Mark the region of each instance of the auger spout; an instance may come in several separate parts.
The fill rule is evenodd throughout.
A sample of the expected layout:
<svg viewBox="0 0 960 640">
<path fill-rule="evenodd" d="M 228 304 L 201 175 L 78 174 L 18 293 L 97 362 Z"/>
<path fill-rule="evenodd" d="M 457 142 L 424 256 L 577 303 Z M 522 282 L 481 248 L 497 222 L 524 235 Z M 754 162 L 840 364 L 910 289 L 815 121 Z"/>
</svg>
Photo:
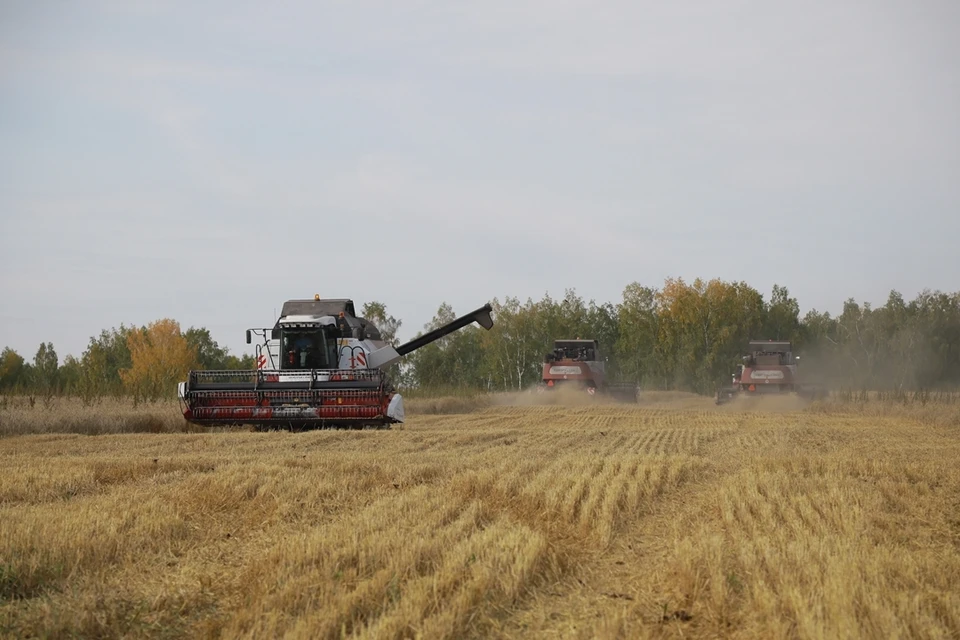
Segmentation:
<svg viewBox="0 0 960 640">
<path fill-rule="evenodd" d="M 387 346 L 371 353 L 368 359 L 368 366 L 375 368 L 385 368 L 397 361 L 404 356 L 416 350 L 434 342 L 476 321 L 484 329 L 489 330 L 493 325 L 493 320 L 491 314 L 492 308 L 489 303 L 444 325 L 395 348 Z"/>
</svg>

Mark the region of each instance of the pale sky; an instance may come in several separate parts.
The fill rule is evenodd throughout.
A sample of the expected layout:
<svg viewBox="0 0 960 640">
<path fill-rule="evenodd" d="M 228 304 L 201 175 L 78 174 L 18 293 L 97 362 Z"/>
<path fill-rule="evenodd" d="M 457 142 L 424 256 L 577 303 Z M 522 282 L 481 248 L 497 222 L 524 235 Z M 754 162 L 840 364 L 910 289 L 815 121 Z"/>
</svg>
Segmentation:
<svg viewBox="0 0 960 640">
<path fill-rule="evenodd" d="M 41 341 L 52 341 L 60 356 L 80 354 L 100 329 L 173 317 L 184 327 L 205 326 L 234 353 L 245 353 L 244 329 L 271 325 L 284 299 L 320 296 L 382 301 L 403 323 L 399 337 L 411 338 L 446 300 L 461 314 L 494 298 L 560 296 L 568 286 L 587 299 L 616 302 L 630 281 L 659 287 L 665 277 L 742 279 L 768 296 L 773 283 L 784 284 L 806 309 L 839 311 L 847 296 L 881 305 L 892 288 L 911 298 L 924 288 L 960 291 L 960 1 L 762 2 L 517 1 L 449 2 L 47 2 L 3 0 L 0 17 L 0 341 L 31 360 Z"/>
</svg>

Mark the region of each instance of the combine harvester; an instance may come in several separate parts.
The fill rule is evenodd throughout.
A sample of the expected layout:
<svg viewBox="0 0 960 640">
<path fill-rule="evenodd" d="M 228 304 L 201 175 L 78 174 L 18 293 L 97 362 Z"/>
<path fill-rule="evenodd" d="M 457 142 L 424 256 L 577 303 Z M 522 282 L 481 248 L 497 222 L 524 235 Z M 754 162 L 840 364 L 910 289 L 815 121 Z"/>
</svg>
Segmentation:
<svg viewBox="0 0 960 640">
<path fill-rule="evenodd" d="M 574 388 L 585 391 L 590 397 L 599 394 L 621 401 L 632 402 L 639 401 L 639 384 L 624 382 L 612 382 L 607 379 L 605 368 L 606 360 L 601 356 L 598 341 L 591 339 L 555 340 L 553 351 L 545 355 L 542 372 L 542 378 L 536 389 L 539 394 L 567 388 Z"/>
<path fill-rule="evenodd" d="M 396 348 L 383 341 L 377 327 L 367 319 L 357 317 L 353 301 L 349 299 L 325 299 L 315 296 L 313 300 L 291 300 L 284 303 L 280 316 L 272 329 L 248 329 L 245 340 L 250 344 L 254 335 L 263 340 L 256 347 L 257 370 L 237 371 L 191 371 L 187 381 L 179 384 L 178 392 L 185 420 L 203 426 L 227 426 L 252 425 L 258 430 L 281 429 L 300 430 L 333 427 L 358 428 L 368 427 L 385 428 L 404 421 L 403 400 L 385 375 L 385 370 L 404 356 L 474 322 L 488 330 L 494 325 L 489 304 Z"/>
<path fill-rule="evenodd" d="M 754 340 L 749 342 L 750 353 L 742 357 L 743 362 L 732 376 L 732 384 L 718 389 L 716 400 L 717 406 L 729 402 L 738 396 L 749 397 L 780 396 L 791 395 L 811 400 L 826 397 L 828 391 L 820 385 L 802 382 L 798 374 L 799 355 L 794 357 L 790 341 Z"/>
</svg>

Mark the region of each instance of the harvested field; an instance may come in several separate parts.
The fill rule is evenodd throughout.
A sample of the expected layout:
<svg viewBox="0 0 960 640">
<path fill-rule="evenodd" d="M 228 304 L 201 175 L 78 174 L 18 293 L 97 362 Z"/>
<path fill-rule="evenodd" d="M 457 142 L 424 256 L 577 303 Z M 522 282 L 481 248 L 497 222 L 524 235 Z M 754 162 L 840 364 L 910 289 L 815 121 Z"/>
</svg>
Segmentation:
<svg viewBox="0 0 960 640">
<path fill-rule="evenodd" d="M 521 402 L 425 403 L 400 430 L 357 432 L 43 434 L 0 437 L 0 633 L 13 636 L 180 637 L 582 637 L 947 638 L 960 636 L 960 439 L 955 406 L 894 409 L 713 406 L 709 400 L 673 396 L 643 405 L 521 406 Z"/>
</svg>

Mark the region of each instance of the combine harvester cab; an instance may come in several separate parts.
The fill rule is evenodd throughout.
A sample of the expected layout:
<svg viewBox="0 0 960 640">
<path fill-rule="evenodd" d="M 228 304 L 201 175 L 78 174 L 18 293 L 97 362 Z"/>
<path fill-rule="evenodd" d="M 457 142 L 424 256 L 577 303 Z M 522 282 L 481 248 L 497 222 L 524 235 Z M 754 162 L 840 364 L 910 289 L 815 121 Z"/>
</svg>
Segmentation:
<svg viewBox="0 0 960 640">
<path fill-rule="evenodd" d="M 730 401 L 739 396 L 752 397 L 759 397 L 775 395 L 794 395 L 807 399 L 817 399 L 826 395 L 826 391 L 819 385 L 804 383 L 799 379 L 798 366 L 799 356 L 793 356 L 791 342 L 770 340 L 766 341 L 754 340 L 749 343 L 750 354 L 742 356 L 743 362 L 732 376 L 732 385 L 721 387 L 717 392 L 716 404 L 720 405 Z"/>
<path fill-rule="evenodd" d="M 608 381 L 606 374 L 606 360 L 602 357 L 597 339 L 577 339 L 555 340 L 553 351 L 545 355 L 543 364 L 541 381 L 537 388 L 538 393 L 543 393 L 570 387 L 581 389 L 591 396 L 601 394 L 621 401 L 636 402 L 639 396 L 639 385 L 634 383 Z"/>
<path fill-rule="evenodd" d="M 317 296 L 312 300 L 291 300 L 284 303 L 280 317 L 272 329 L 249 329 L 245 335 L 249 345 L 255 335 L 263 340 L 256 348 L 257 369 L 242 371 L 191 371 L 187 381 L 180 383 L 178 393 L 185 420 L 203 426 L 228 426 L 253 425 L 258 429 L 293 429 L 386 427 L 404 421 L 403 403 L 384 371 L 404 356 L 474 322 L 488 330 L 493 326 L 490 304 L 486 305 L 420 337 L 395 348 L 383 341 L 377 327 L 367 320 L 356 316 L 353 301 L 348 299 L 321 299 Z"/>
</svg>

